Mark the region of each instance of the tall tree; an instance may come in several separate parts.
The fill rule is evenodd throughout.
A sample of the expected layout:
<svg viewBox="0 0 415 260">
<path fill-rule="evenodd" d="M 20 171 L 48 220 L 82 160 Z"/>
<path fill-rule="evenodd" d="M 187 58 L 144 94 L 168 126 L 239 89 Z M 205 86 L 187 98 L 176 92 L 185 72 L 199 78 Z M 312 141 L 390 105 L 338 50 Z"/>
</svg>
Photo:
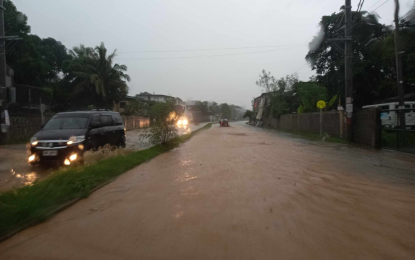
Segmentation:
<svg viewBox="0 0 415 260">
<path fill-rule="evenodd" d="M 312 112 L 317 111 L 317 107 L 316 106 L 317 102 L 321 100 L 326 101 L 327 97 L 327 89 L 319 85 L 318 83 L 314 82 L 298 82 L 297 85 L 298 92 L 300 97 L 304 112 Z"/>
<path fill-rule="evenodd" d="M 259 76 L 259 79 L 260 80 L 256 81 L 256 85 L 261 88 L 262 88 L 262 91 L 266 93 L 271 92 L 276 90 L 276 81 L 275 77 L 271 75 L 271 72 L 267 72 L 264 68 Z"/>
<path fill-rule="evenodd" d="M 201 102 L 202 101 L 197 101 L 195 104 L 196 107 L 205 115 L 207 115 L 209 112 L 209 108 L 208 103 L 207 101 Z"/>
<path fill-rule="evenodd" d="M 229 119 L 229 121 L 232 117 L 232 113 L 230 108 L 228 104 L 227 103 L 223 103 L 222 105 L 221 103 L 221 108 L 222 118 L 225 119 Z"/>
<path fill-rule="evenodd" d="M 393 42 L 393 33 L 390 27 L 383 25 L 378 22 L 377 16 L 366 12 L 352 13 L 357 21 L 353 28 L 353 60 L 354 102 L 357 107 L 373 103 L 391 96 L 396 96 L 397 91 L 396 86 L 395 60 L 393 56 L 394 43 Z M 317 75 L 317 81 L 328 90 L 328 95 L 331 96 L 344 93 L 344 55 L 332 44 L 326 39 L 342 37 L 343 31 L 338 29 L 338 24 L 343 15 L 343 11 L 331 15 L 322 17 L 320 24 L 322 31 L 321 37 L 315 37 L 310 44 L 310 49 L 306 57 L 311 64 Z M 405 53 L 403 60 L 404 66 L 404 75 L 410 78 L 414 71 L 411 68 L 413 54 L 415 53 L 414 46 L 414 34 L 409 30 L 406 31 L 408 38 L 403 37 L 403 42 L 402 46 Z M 409 86 L 415 82 L 407 82 L 405 91 L 410 92 L 411 90 Z"/>
<path fill-rule="evenodd" d="M 4 22 L 5 30 L 8 36 L 9 35 L 16 35 L 21 36 L 29 34 L 31 30 L 30 26 L 27 23 L 28 18 L 26 15 L 19 11 L 17 9 L 13 2 L 10 0 L 4 0 L 3 4 L 6 10 L 5 13 Z"/>
<path fill-rule="evenodd" d="M 30 35 L 30 27 L 27 23 L 28 17 L 17 9 L 11 0 L 4 1 L 5 13 L 5 27 L 6 35 L 17 35 L 23 39 L 19 41 L 11 42 L 6 49 L 7 57 L 6 55 L 7 63 L 14 71 L 15 79 L 16 84 L 22 84 L 31 85 L 39 87 L 44 87 L 53 81 L 57 80 L 62 72 L 64 62 L 71 57 L 67 53 L 66 47 L 61 43 L 52 38 L 42 39 L 35 35 Z"/>
<path fill-rule="evenodd" d="M 215 102 L 213 102 L 209 107 L 209 111 L 210 111 L 215 114 L 220 114 L 221 112 L 221 107 Z"/>
<path fill-rule="evenodd" d="M 114 103 L 118 103 L 128 92 L 127 82 L 130 81 L 129 75 L 125 73 L 127 70 L 127 65 L 113 64 L 113 60 L 116 55 L 116 50 L 111 54 L 107 56 L 107 50 L 103 42 L 101 45 L 94 48 L 95 49 L 88 48 L 82 45 L 78 48 L 74 48 L 70 53 L 73 58 L 67 69 L 76 76 L 76 78 L 79 82 L 74 89 L 79 93 L 85 92 L 89 92 L 92 87 L 99 98 L 95 100 L 96 104 L 94 105 L 101 107 L 112 107 Z"/>
</svg>

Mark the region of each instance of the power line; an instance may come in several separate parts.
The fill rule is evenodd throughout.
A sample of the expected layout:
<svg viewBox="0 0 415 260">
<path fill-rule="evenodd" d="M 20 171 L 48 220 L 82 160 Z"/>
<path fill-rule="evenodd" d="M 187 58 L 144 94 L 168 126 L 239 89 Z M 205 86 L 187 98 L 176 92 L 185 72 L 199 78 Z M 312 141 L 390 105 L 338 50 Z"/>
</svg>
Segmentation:
<svg viewBox="0 0 415 260">
<path fill-rule="evenodd" d="M 288 48 L 278 49 L 261 51 L 249 52 L 241 53 L 221 54 L 216 55 L 200 56 L 190 56 L 180 57 L 160 58 L 145 58 L 125 59 L 118 59 L 121 60 L 159 60 L 178 59 L 186 59 L 203 58 L 216 57 L 231 56 L 235 56 L 248 54 L 263 53 L 268 52 L 272 52 L 284 50 L 297 49 L 302 47 L 304 46 L 298 46 L 300 47 Z"/>
<path fill-rule="evenodd" d="M 366 0 L 362 0 L 362 4 L 361 2 L 360 8 L 358 12 L 361 12 L 362 8 L 364 4 L 364 1 Z"/>
<path fill-rule="evenodd" d="M 369 9 L 370 9 L 374 6 L 381 1 L 383 0 L 378 0 L 377 2 L 368 8 Z"/>
<path fill-rule="evenodd" d="M 294 74 L 301 70 L 308 62 L 307 60 L 307 62 L 303 64 L 300 68 L 295 71 Z"/>
<path fill-rule="evenodd" d="M 305 43 L 298 43 L 300 44 L 296 44 L 276 45 L 265 46 L 243 47 L 234 47 L 218 48 L 198 49 L 194 49 L 174 50 L 157 50 L 137 51 L 131 51 L 117 52 L 120 53 L 154 53 L 173 52 L 196 52 L 203 51 L 222 50 L 242 49 L 249 49 L 264 48 L 277 47 L 290 46 L 301 45 Z"/>
<path fill-rule="evenodd" d="M 379 6 L 373 10 L 367 13 L 372 14 L 374 14 L 372 13 L 381 7 L 389 1 L 390 0 L 387 0 L 384 2 Z M 363 21 L 362 17 L 360 20 L 355 23 L 352 27 L 353 28 L 361 22 Z"/>
<path fill-rule="evenodd" d="M 357 16 L 358 16 L 359 9 L 361 9 L 362 0 L 359 0 L 359 2 L 357 6 L 356 13 L 357 14 L 353 15 L 352 21 L 355 21 Z"/>
<path fill-rule="evenodd" d="M 381 7 L 389 1 L 390 0 L 387 0 L 384 2 L 379 6 L 375 9 L 370 12 L 371 13 L 372 13 Z"/>
</svg>

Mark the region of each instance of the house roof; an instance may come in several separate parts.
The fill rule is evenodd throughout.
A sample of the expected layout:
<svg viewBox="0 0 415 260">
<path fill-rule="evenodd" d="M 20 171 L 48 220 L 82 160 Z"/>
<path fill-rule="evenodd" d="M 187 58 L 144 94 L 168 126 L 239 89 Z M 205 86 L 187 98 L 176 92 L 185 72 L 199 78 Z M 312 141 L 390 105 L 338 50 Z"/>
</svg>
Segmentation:
<svg viewBox="0 0 415 260">
<path fill-rule="evenodd" d="M 135 95 L 139 97 L 140 96 L 150 96 L 161 97 L 174 98 L 179 100 L 182 101 L 182 99 L 180 99 L 180 98 L 167 95 L 161 94 L 153 94 L 146 92 L 142 92 L 142 93 Z"/>
<path fill-rule="evenodd" d="M 141 100 L 145 101 L 147 100 L 141 97 L 135 96 L 126 96 L 125 99 L 128 100 L 140 100 L 141 102 Z"/>
<path fill-rule="evenodd" d="M 271 94 L 273 92 L 266 92 L 268 93 L 263 93 L 259 96 L 254 98 L 254 100 L 257 99 L 264 97 L 263 96 Z"/>
<path fill-rule="evenodd" d="M 151 95 L 153 94 L 146 92 L 142 92 L 142 93 L 135 95 L 138 96 Z"/>
</svg>

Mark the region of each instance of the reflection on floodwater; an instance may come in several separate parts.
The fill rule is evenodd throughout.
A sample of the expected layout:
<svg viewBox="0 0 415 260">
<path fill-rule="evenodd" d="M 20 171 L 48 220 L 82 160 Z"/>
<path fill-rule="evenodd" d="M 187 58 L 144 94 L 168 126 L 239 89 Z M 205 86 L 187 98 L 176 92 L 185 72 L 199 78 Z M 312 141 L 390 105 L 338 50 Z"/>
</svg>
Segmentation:
<svg viewBox="0 0 415 260">
<path fill-rule="evenodd" d="M 25 175 L 26 181 L 24 184 L 27 186 L 28 185 L 32 185 L 33 183 L 37 178 L 37 174 L 34 172 L 30 173 Z"/>
<path fill-rule="evenodd" d="M 34 182 L 34 181 L 38 179 L 38 175 L 34 172 L 29 173 L 25 174 L 20 174 L 15 172 L 14 169 L 11 169 L 11 173 L 15 178 L 20 179 L 19 183 L 20 181 L 25 186 L 29 186 L 33 184 Z"/>
</svg>

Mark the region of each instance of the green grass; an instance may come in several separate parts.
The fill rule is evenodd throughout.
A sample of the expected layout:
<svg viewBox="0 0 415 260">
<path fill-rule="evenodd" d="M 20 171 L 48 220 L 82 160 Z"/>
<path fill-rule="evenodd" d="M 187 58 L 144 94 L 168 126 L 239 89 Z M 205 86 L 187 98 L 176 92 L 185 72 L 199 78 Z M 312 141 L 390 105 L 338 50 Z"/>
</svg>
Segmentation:
<svg viewBox="0 0 415 260">
<path fill-rule="evenodd" d="M 308 140 L 317 141 L 322 141 L 323 137 L 322 137 L 318 134 L 306 132 L 300 132 L 285 130 L 279 130 L 293 135 L 296 137 L 301 138 L 303 138 Z M 328 137 L 330 138 L 326 138 L 325 141 L 329 142 L 345 144 L 348 144 L 347 140 L 341 138 L 333 137 Z"/>
<path fill-rule="evenodd" d="M 0 193 L 0 239 L 23 228 L 42 222 L 56 213 L 59 208 L 72 201 L 89 196 L 93 190 L 110 181 L 116 177 L 137 166 L 169 150 L 178 146 L 189 139 L 200 131 L 211 127 L 211 123 L 189 134 L 181 136 L 173 140 L 167 148 L 159 145 L 123 156 L 116 157 L 101 161 L 94 165 L 73 167 L 58 171 L 42 181 L 35 182 L 34 185 L 15 189 Z"/>
</svg>

